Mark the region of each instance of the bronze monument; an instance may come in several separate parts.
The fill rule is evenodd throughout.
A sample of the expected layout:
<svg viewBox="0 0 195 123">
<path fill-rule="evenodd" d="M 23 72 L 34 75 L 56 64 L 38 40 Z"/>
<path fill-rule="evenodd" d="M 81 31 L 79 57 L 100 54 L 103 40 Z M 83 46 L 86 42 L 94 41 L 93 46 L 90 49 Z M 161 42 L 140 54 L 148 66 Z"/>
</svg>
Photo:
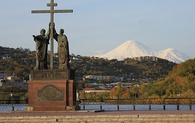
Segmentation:
<svg viewBox="0 0 195 123">
<path fill-rule="evenodd" d="M 71 13 L 74 11 L 69 9 L 65 10 L 54 10 L 54 6 L 57 6 L 57 3 L 54 3 L 54 0 L 50 0 L 50 3 L 47 4 L 48 7 L 50 7 L 50 10 L 33 10 L 32 13 L 50 13 L 50 24 L 51 22 L 50 27 L 51 31 L 50 36 L 50 41 L 51 39 L 50 44 L 50 51 L 51 49 L 50 53 L 51 51 L 50 60 L 50 69 L 53 69 L 53 50 L 54 52 L 53 48 L 54 50 L 53 41 L 54 43 L 53 38 L 53 32 L 54 18 L 54 13 Z"/>
<path fill-rule="evenodd" d="M 57 6 L 57 3 L 54 3 L 54 0 L 50 0 L 50 3 L 46 5 L 50 6 L 50 10 L 35 10 L 31 12 L 34 13 L 50 13 L 51 17 L 48 33 L 45 36 L 45 30 L 41 30 L 41 35 L 35 36 L 33 36 L 35 41 L 36 41 L 36 48 L 37 54 L 35 70 L 31 71 L 30 78 L 28 86 L 29 90 L 29 106 L 35 111 L 54 111 L 61 110 L 75 109 L 76 101 L 76 91 L 74 79 L 74 71 L 70 69 L 69 62 L 69 51 L 68 40 L 66 35 L 64 35 L 64 31 L 65 30 L 61 29 L 59 34 L 56 32 L 53 20 L 54 13 L 63 13 L 72 12 L 72 10 L 54 10 L 54 6 Z M 59 66 L 58 69 L 54 69 L 53 66 L 53 39 L 55 39 L 58 43 Z M 51 49 L 50 54 L 50 69 L 47 69 L 47 56 L 46 58 L 47 52 L 47 46 L 50 42 Z"/>
</svg>

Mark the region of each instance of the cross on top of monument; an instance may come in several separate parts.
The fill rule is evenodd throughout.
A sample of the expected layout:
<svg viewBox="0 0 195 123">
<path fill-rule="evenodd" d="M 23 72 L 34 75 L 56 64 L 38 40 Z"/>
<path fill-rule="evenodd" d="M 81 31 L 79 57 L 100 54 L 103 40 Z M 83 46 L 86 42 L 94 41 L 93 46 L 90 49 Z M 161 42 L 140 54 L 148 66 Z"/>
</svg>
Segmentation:
<svg viewBox="0 0 195 123">
<path fill-rule="evenodd" d="M 53 54 L 54 50 L 52 49 L 54 49 L 53 36 L 53 31 L 54 17 L 54 13 L 72 13 L 73 11 L 72 9 L 60 10 L 54 10 L 54 7 L 57 6 L 57 3 L 54 3 L 54 0 L 50 0 L 50 3 L 47 4 L 48 7 L 50 7 L 50 10 L 33 10 L 30 12 L 35 13 L 50 13 L 50 21 L 51 25 L 50 26 L 51 30 L 50 37 L 51 42 L 50 43 L 50 50 L 51 50 L 50 54 L 51 52 L 50 57 L 50 69 L 53 69 Z"/>
</svg>

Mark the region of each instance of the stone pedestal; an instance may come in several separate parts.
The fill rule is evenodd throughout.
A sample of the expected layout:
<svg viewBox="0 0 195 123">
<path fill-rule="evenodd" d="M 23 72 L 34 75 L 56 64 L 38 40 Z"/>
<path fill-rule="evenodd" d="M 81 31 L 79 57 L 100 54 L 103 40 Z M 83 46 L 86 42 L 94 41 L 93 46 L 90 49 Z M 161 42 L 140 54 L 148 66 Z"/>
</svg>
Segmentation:
<svg viewBox="0 0 195 123">
<path fill-rule="evenodd" d="M 32 106 L 34 111 L 60 111 L 74 109 L 74 107 L 76 104 L 76 92 L 75 85 L 73 79 L 75 79 L 68 74 L 73 72 L 71 72 L 67 70 L 35 70 L 37 71 L 32 71 L 30 76 L 31 78 L 29 82 L 28 87 L 29 93 L 28 91 L 29 101 L 29 105 L 31 108 Z"/>
</svg>

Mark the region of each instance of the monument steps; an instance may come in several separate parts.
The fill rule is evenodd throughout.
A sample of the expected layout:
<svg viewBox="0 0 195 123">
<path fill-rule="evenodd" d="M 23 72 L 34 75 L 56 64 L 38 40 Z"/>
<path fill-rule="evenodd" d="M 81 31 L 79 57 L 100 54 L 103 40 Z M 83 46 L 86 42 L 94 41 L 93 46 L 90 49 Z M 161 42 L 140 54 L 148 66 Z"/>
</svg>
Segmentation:
<svg viewBox="0 0 195 123">
<path fill-rule="evenodd" d="M 100 115 L 96 114 L 98 115 L 89 115 L 85 116 L 81 115 L 55 116 L 24 116 L 0 117 L 0 123 L 22 123 L 20 122 L 27 123 L 69 123 L 111 123 L 195 123 L 195 116 L 193 115 L 154 115 L 156 114 L 150 115 Z"/>
</svg>

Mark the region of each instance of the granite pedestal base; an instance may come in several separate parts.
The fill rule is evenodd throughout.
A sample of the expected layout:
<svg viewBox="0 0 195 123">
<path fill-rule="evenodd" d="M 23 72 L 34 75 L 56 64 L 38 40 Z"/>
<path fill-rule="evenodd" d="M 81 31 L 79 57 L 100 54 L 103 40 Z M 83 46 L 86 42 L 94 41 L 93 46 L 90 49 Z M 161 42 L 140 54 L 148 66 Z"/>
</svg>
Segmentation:
<svg viewBox="0 0 195 123">
<path fill-rule="evenodd" d="M 28 94 L 29 98 L 29 106 L 33 108 L 33 111 L 60 111 L 74 109 L 74 107 L 76 104 L 76 96 L 75 85 L 73 80 L 65 80 L 68 78 L 64 76 L 62 76 L 68 72 L 66 71 L 57 71 L 45 70 L 43 71 L 33 71 L 31 74 L 31 79 L 28 84 L 28 88 L 29 90 Z"/>
</svg>

